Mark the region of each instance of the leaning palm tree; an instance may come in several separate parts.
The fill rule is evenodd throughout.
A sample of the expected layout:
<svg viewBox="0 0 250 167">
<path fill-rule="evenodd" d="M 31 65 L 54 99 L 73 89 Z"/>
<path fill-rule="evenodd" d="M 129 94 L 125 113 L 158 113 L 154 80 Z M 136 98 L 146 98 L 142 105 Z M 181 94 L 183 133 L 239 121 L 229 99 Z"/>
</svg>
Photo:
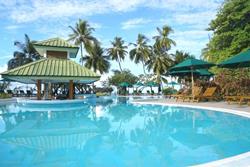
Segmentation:
<svg viewBox="0 0 250 167">
<path fill-rule="evenodd" d="M 101 74 L 109 72 L 110 64 L 108 60 L 109 56 L 106 56 L 105 57 L 103 48 L 101 48 L 99 44 L 95 43 L 94 43 L 90 45 L 87 50 L 87 55 L 84 57 L 83 57 L 82 61 L 85 62 L 84 66 L 90 69 L 93 69 L 94 72 L 98 72 L 97 71 Z"/>
<path fill-rule="evenodd" d="M 123 60 L 124 60 L 127 53 L 126 48 L 127 50 L 127 46 L 124 45 L 125 42 L 124 41 L 121 37 L 116 37 L 115 36 L 114 41 L 111 41 L 112 47 L 107 49 L 108 54 L 111 58 L 113 60 L 117 61 L 119 65 L 120 71 L 122 71 L 121 62 Z"/>
<path fill-rule="evenodd" d="M 142 63 L 143 67 L 144 74 L 146 75 L 145 66 L 145 62 L 149 60 L 150 58 L 151 53 L 150 46 L 146 44 L 148 43 L 146 42 L 150 41 L 146 38 L 147 37 L 141 34 L 138 34 L 138 35 L 136 43 L 131 43 L 129 44 L 134 46 L 134 47 L 131 51 L 130 49 L 129 56 L 130 54 L 130 59 L 134 61 L 136 64 L 141 63 Z"/>
<path fill-rule="evenodd" d="M 157 26 L 157 30 L 159 34 L 159 35 L 153 37 L 156 41 L 155 45 L 159 45 L 156 47 L 161 48 L 162 51 L 167 51 L 171 49 L 171 45 L 176 45 L 175 41 L 173 41 L 173 40 L 169 38 L 170 33 L 174 32 L 173 31 L 171 27 L 166 25 L 161 29 L 158 27 Z"/>
<path fill-rule="evenodd" d="M 81 57 L 80 62 L 81 60 L 82 64 L 83 66 L 83 60 L 82 62 L 83 57 L 83 47 L 87 50 L 89 46 L 93 43 L 98 43 L 97 39 L 91 35 L 94 30 L 94 28 L 90 27 L 90 26 L 87 21 L 86 21 L 79 19 L 79 21 L 80 22 L 76 23 L 75 28 L 71 26 L 68 27 L 73 31 L 73 33 L 69 35 L 69 41 L 73 41 L 75 45 L 80 45 Z"/>
</svg>

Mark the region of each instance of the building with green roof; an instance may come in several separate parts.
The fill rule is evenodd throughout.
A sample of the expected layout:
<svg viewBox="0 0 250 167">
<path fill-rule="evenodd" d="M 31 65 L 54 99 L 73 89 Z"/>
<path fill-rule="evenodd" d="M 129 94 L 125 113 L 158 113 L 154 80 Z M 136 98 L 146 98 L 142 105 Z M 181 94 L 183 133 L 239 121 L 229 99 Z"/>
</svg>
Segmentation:
<svg viewBox="0 0 250 167">
<path fill-rule="evenodd" d="M 79 47 L 75 46 L 60 38 L 51 38 L 51 39 L 35 42 L 33 45 L 40 55 L 46 58 L 48 58 L 53 57 L 62 59 L 71 58 L 76 58 L 77 52 L 78 54 Z"/>
<path fill-rule="evenodd" d="M 23 83 L 32 83 L 37 85 L 37 99 L 42 99 L 41 90 L 41 84 L 44 84 L 45 90 L 48 90 L 49 85 L 55 83 L 69 83 L 69 99 L 72 99 L 74 96 L 74 83 L 85 83 L 87 84 L 92 83 L 100 79 L 99 75 L 89 69 L 78 64 L 69 58 L 76 58 L 77 53 L 79 48 L 77 46 L 70 44 L 66 41 L 62 39 L 58 38 L 53 38 L 47 40 L 41 41 L 34 43 L 34 47 L 43 58 L 40 60 L 30 63 L 24 65 L 4 72 L 1 74 L 4 79 L 6 79 Z"/>
</svg>

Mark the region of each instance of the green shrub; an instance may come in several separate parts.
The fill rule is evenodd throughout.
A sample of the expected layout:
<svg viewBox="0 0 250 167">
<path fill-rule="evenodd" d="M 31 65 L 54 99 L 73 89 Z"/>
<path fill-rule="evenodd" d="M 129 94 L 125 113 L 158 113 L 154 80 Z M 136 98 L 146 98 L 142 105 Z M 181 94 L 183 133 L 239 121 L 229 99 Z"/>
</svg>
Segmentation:
<svg viewBox="0 0 250 167">
<path fill-rule="evenodd" d="M 165 95 L 169 95 L 177 93 L 177 90 L 169 87 L 164 89 L 163 90 L 163 94 Z"/>
<path fill-rule="evenodd" d="M 108 96 L 109 94 L 110 93 L 102 92 L 96 92 L 96 96 L 98 97 L 103 96 Z"/>
<path fill-rule="evenodd" d="M 0 93 L 0 99 L 4 99 L 11 98 L 11 95 L 10 95 L 6 93 Z"/>
</svg>

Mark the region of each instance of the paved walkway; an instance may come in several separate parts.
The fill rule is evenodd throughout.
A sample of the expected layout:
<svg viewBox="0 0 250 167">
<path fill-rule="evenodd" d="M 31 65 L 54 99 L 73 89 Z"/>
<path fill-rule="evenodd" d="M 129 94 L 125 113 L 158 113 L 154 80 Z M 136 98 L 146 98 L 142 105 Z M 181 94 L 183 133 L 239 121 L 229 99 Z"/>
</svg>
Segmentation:
<svg viewBox="0 0 250 167">
<path fill-rule="evenodd" d="M 246 105 L 243 105 L 241 106 L 235 103 L 236 104 L 230 104 L 230 105 L 225 102 L 198 102 L 200 103 L 194 102 L 183 102 L 179 100 L 177 103 L 174 99 L 161 98 L 159 99 L 147 99 L 133 100 L 136 102 L 153 102 L 165 104 L 171 104 L 171 105 L 175 104 L 186 105 L 194 106 L 206 107 L 210 107 L 221 108 L 234 110 L 243 111 L 250 113 L 250 106 Z"/>
</svg>

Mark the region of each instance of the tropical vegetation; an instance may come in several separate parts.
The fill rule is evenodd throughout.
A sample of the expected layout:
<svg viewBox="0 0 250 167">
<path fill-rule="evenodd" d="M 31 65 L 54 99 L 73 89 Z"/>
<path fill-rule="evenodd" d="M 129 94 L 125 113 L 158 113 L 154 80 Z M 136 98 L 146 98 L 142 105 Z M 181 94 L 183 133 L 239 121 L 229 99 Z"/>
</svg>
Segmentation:
<svg viewBox="0 0 250 167">
<path fill-rule="evenodd" d="M 138 77 L 131 73 L 132 72 L 128 70 L 118 71 L 120 70 L 115 70 L 113 71 L 114 75 L 109 78 L 109 84 L 112 85 L 119 86 L 120 83 L 125 82 L 126 82 L 131 85 L 135 84 L 138 81 Z"/>
<path fill-rule="evenodd" d="M 13 58 L 8 61 L 8 68 L 9 70 L 23 65 L 39 59 L 41 58 L 41 57 L 37 51 L 35 49 L 33 45 L 33 43 L 36 41 L 31 41 L 28 35 L 26 33 L 25 35 L 24 42 L 19 41 L 15 41 L 14 44 L 18 49 L 18 50 L 14 52 L 13 57 Z"/>
<path fill-rule="evenodd" d="M 162 82 L 167 82 L 166 77 L 165 79 L 168 69 L 173 65 L 172 60 L 169 53 L 167 52 L 171 49 L 172 45 L 176 45 L 176 44 L 173 40 L 169 38 L 170 33 L 174 32 L 173 31 L 170 26 L 163 26 L 163 28 L 161 29 L 157 27 L 158 35 L 153 37 L 154 40 L 155 38 L 155 42 L 152 48 L 152 54 L 150 58 L 146 63 L 148 71 L 151 71 L 151 69 L 156 76 L 156 80 L 155 81 L 159 84 L 159 88 L 158 91 L 160 92 L 161 90 Z"/>
<path fill-rule="evenodd" d="M 202 52 L 202 57 L 207 60 L 215 63 L 219 63 L 241 52 L 250 48 L 250 0 L 227 0 L 219 10 L 215 19 L 211 21 L 209 25 L 208 30 L 213 32 L 212 36 L 209 42 Z M 244 90 L 244 94 L 245 93 L 250 92 L 249 86 L 245 85 L 250 82 L 250 74 L 249 70 L 245 69 L 236 69 L 232 70 L 224 69 L 214 69 L 214 71 L 217 75 L 216 74 L 216 79 L 217 83 L 221 86 L 225 94 L 242 94 L 243 92 L 239 92 L 239 90 Z"/>
<path fill-rule="evenodd" d="M 82 66 L 84 62 L 83 57 L 83 49 L 84 47 L 87 51 L 89 48 L 94 43 L 98 43 L 97 39 L 93 36 L 92 35 L 94 28 L 90 27 L 90 26 L 87 21 L 86 21 L 79 19 L 80 20 L 76 23 L 75 27 L 69 26 L 69 27 L 73 32 L 73 33 L 69 35 L 69 41 L 73 41 L 75 45 L 79 45 L 80 46 L 81 56 L 80 61 L 82 64 Z"/>
<path fill-rule="evenodd" d="M 82 61 L 85 62 L 84 66 L 88 68 L 93 70 L 95 72 L 99 72 L 100 74 L 107 73 L 110 67 L 109 57 L 105 55 L 104 54 L 104 50 L 99 44 L 95 43 L 91 44 L 90 43 L 90 47 L 87 49 L 87 53 L 83 58 L 82 56 Z"/>
<path fill-rule="evenodd" d="M 149 39 L 145 36 L 142 34 L 138 34 L 138 36 L 136 42 L 137 43 L 130 43 L 134 48 L 131 49 L 129 53 L 130 57 L 130 59 L 136 63 L 136 64 L 141 63 L 142 63 L 143 67 L 144 74 L 146 75 L 146 73 L 145 66 L 146 62 L 150 60 L 151 52 L 151 48 L 148 44 Z"/>
<path fill-rule="evenodd" d="M 122 61 L 124 60 L 127 53 L 126 48 L 127 50 L 127 46 L 125 45 L 125 41 L 120 37 L 115 37 L 113 42 L 112 40 L 111 43 L 112 47 L 107 49 L 108 54 L 112 60 L 113 60 L 117 61 L 119 65 L 120 71 L 122 71 L 121 62 Z"/>
<path fill-rule="evenodd" d="M 152 37 L 147 37 L 143 34 L 139 33 L 135 42 L 127 44 L 127 42 L 121 37 L 116 36 L 107 48 L 103 48 L 98 40 L 93 35 L 94 30 L 87 21 L 81 19 L 76 23 L 75 27 L 69 26 L 72 31 L 68 40 L 79 46 L 81 54 L 80 62 L 86 67 L 101 74 L 108 73 L 110 69 L 110 62 L 114 61 L 118 64 L 119 70 L 114 70 L 114 75 L 109 78 L 108 81 L 109 85 L 119 86 L 120 83 L 127 82 L 130 84 L 134 84 L 137 82 L 156 82 L 159 86 L 159 91 L 162 90 L 162 84 L 167 82 L 166 78 L 169 68 L 189 58 L 193 58 L 194 56 L 186 52 L 179 50 L 172 54 L 169 52 L 176 43 L 170 36 L 174 31 L 170 26 L 156 27 L 157 35 Z M 210 62 L 218 63 L 240 52 L 250 48 L 250 0 L 226 0 L 218 11 L 215 19 L 211 21 L 207 30 L 213 33 L 206 46 L 202 51 L 202 58 Z M 238 86 L 246 86 L 241 90 L 247 90 L 249 86 L 244 83 L 249 83 L 249 78 L 250 74 L 249 69 L 238 70 L 216 69 L 212 69 L 217 75 L 215 79 L 224 92 L 228 92 L 227 88 L 234 86 L 234 90 L 238 90 Z M 16 41 L 14 44 L 20 49 L 14 53 L 14 58 L 11 59 L 8 64 L 8 68 L 11 69 L 38 59 L 41 57 L 34 48 L 32 42 L 25 33 L 25 41 L 24 43 Z M 142 65 L 144 76 L 143 74 L 138 77 L 134 75 L 128 70 L 124 69 L 122 62 L 127 58 L 128 58 L 135 63 Z M 128 46 L 132 46 L 129 51 Z M 165 90 L 165 92 L 169 92 L 169 90 Z"/>
<path fill-rule="evenodd" d="M 206 47 L 203 51 L 203 58 L 207 60 L 212 62 L 219 63 L 224 60 L 250 47 L 250 33 L 249 35 L 250 27 L 250 0 L 227 0 L 219 10 L 215 19 L 211 21 L 207 30 L 212 31 L 213 33 L 212 37 Z"/>
</svg>

